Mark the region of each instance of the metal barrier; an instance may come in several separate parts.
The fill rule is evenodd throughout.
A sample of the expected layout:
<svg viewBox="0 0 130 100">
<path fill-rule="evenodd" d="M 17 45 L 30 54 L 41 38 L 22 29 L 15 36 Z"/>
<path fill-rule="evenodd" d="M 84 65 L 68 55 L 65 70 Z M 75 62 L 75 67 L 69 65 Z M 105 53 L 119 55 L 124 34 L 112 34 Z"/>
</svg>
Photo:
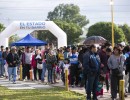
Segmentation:
<svg viewBox="0 0 130 100">
<path fill-rule="evenodd" d="M 22 70 L 22 65 L 20 65 L 20 78 L 21 82 L 23 79 L 22 74 L 23 76 L 23 70 L 22 72 L 23 68 Z"/>
<path fill-rule="evenodd" d="M 66 91 L 69 91 L 69 87 L 68 76 L 68 70 L 65 70 L 65 87 Z"/>
<path fill-rule="evenodd" d="M 125 100 L 124 96 L 125 92 L 124 88 L 125 84 L 125 81 L 124 80 L 120 80 L 119 85 L 119 100 Z"/>
</svg>

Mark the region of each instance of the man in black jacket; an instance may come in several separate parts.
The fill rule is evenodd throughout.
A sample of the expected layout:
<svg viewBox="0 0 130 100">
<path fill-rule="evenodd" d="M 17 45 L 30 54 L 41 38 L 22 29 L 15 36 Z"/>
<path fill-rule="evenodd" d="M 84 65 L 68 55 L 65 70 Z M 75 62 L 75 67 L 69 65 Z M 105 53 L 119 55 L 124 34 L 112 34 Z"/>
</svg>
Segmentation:
<svg viewBox="0 0 130 100">
<path fill-rule="evenodd" d="M 84 54 L 83 61 L 83 69 L 87 76 L 87 84 L 86 88 L 87 96 L 87 100 L 91 100 L 91 91 L 93 94 L 93 100 L 97 100 L 96 92 L 98 85 L 97 87 L 99 73 L 100 71 L 100 60 L 99 55 L 95 54 L 97 53 L 97 49 L 96 45 L 91 45 L 90 47 L 90 51 Z"/>
<path fill-rule="evenodd" d="M 8 64 L 8 71 L 9 77 L 9 81 L 11 81 L 11 75 L 13 78 L 13 84 L 16 84 L 17 68 L 17 64 L 19 63 L 19 58 L 17 53 L 16 52 L 16 47 L 11 47 L 11 50 L 9 54 L 7 55 L 6 60 Z"/>
</svg>

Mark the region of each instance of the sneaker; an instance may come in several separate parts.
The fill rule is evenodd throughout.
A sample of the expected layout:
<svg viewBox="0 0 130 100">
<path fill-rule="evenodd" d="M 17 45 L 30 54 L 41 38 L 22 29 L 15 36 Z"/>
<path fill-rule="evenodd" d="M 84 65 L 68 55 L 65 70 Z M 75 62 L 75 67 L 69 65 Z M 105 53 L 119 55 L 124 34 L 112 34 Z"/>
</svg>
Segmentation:
<svg viewBox="0 0 130 100">
<path fill-rule="evenodd" d="M 97 98 L 93 98 L 92 100 L 99 100 Z"/>
<path fill-rule="evenodd" d="M 10 79 L 9 82 L 10 83 L 11 83 Z"/>
<path fill-rule="evenodd" d="M 125 92 L 124 96 L 127 98 L 128 96 Z"/>
<path fill-rule="evenodd" d="M 16 84 L 15 80 L 13 83 L 14 84 Z"/>
<path fill-rule="evenodd" d="M 8 76 L 6 76 L 5 79 L 8 79 Z"/>
<path fill-rule="evenodd" d="M 72 88 L 74 88 L 74 85 L 71 85 Z"/>
<path fill-rule="evenodd" d="M 116 100 L 116 98 L 112 98 L 112 100 Z"/>
</svg>

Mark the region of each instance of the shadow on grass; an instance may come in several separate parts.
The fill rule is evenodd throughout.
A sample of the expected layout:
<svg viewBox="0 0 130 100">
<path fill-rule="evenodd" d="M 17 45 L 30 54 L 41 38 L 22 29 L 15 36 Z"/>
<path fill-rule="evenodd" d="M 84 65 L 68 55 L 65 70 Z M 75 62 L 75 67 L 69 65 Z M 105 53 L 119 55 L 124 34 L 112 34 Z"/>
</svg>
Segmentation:
<svg viewBox="0 0 130 100">
<path fill-rule="evenodd" d="M 10 90 L 4 87 L 0 87 L 0 100 L 85 100 L 85 97 L 82 95 L 74 93 L 69 91 L 65 91 L 64 88 L 59 88 L 57 87 L 49 89 L 42 89 L 26 90 Z"/>
</svg>

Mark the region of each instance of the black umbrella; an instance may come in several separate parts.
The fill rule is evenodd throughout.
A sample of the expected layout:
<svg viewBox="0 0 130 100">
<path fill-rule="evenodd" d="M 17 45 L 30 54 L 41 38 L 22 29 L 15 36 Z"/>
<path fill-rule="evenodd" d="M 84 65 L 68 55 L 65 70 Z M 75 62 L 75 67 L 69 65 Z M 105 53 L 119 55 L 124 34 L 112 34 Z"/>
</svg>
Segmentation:
<svg viewBox="0 0 130 100">
<path fill-rule="evenodd" d="M 86 39 L 83 44 L 87 45 L 98 44 L 100 45 L 106 43 L 107 41 L 107 40 L 100 36 L 91 36 L 87 38 Z"/>
</svg>

